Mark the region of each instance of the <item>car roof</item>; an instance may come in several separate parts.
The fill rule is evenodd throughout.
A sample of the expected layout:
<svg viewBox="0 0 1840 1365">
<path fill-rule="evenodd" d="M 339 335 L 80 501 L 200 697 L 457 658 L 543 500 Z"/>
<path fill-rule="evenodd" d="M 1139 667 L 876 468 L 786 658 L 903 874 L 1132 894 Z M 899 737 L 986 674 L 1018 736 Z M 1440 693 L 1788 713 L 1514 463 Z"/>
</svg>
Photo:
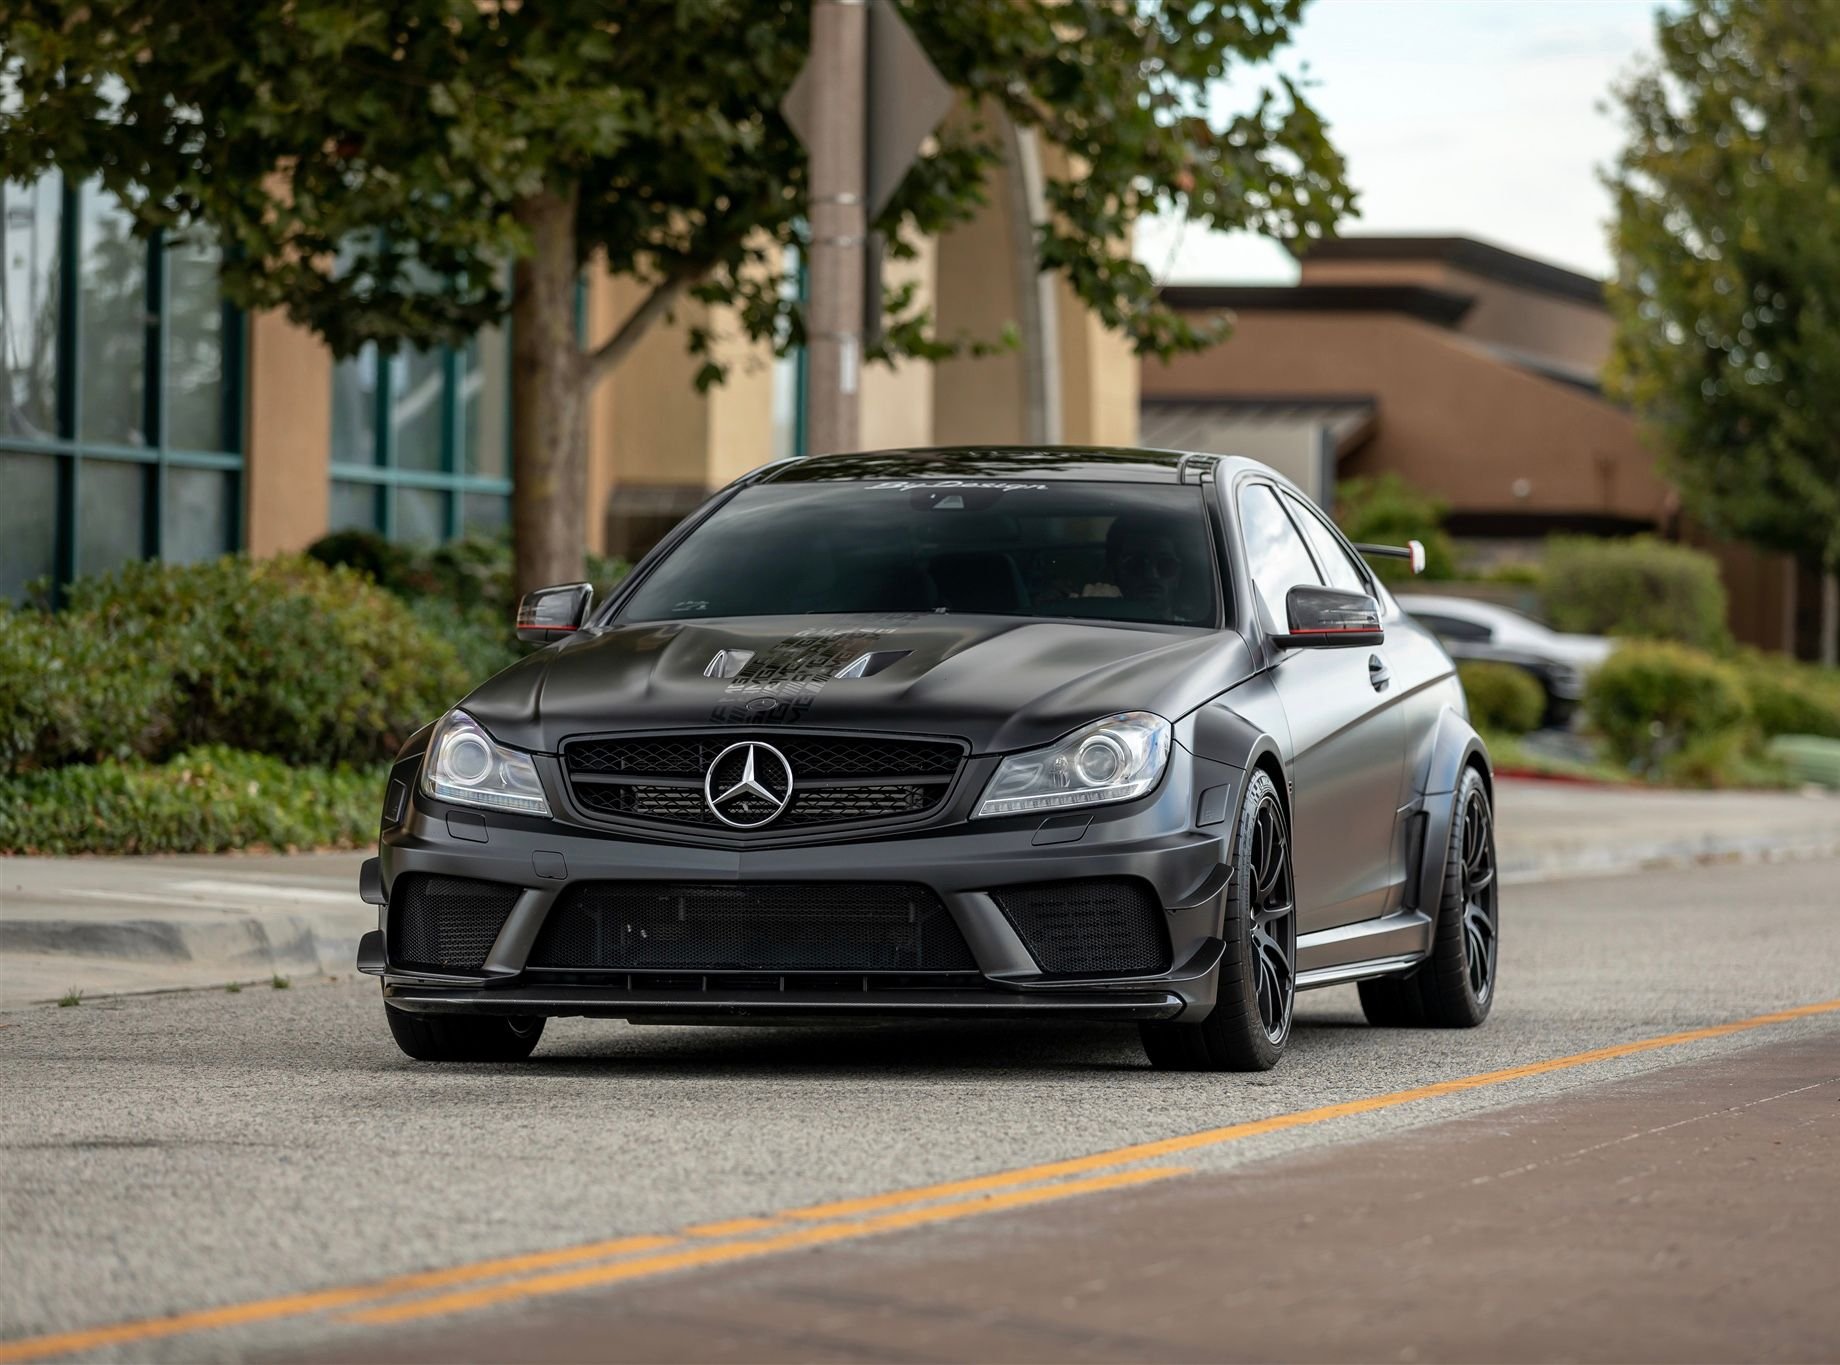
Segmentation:
<svg viewBox="0 0 1840 1365">
<path fill-rule="evenodd" d="M 1218 477 L 1229 477 L 1243 469 L 1280 477 L 1266 466 L 1243 457 L 1128 447 L 1053 445 L 978 445 L 906 448 L 801 457 L 779 461 L 757 472 L 756 481 L 780 483 L 898 479 L 1028 478 L 1035 480 L 1097 481 L 1174 484 L 1181 481 L 1183 459 L 1212 462 Z"/>
</svg>

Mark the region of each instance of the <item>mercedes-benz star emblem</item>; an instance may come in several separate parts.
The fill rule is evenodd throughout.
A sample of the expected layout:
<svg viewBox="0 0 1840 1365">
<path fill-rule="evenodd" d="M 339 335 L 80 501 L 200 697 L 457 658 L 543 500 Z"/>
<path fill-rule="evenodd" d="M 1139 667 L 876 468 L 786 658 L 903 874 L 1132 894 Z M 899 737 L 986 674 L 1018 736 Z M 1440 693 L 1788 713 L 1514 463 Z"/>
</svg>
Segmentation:
<svg viewBox="0 0 1840 1365">
<path fill-rule="evenodd" d="M 778 817 L 788 806 L 793 792 L 793 773 L 787 760 L 779 750 L 762 742 L 744 741 L 730 745 L 719 754 L 706 772 L 704 787 L 707 807 L 721 823 L 740 829 L 760 828 Z"/>
</svg>

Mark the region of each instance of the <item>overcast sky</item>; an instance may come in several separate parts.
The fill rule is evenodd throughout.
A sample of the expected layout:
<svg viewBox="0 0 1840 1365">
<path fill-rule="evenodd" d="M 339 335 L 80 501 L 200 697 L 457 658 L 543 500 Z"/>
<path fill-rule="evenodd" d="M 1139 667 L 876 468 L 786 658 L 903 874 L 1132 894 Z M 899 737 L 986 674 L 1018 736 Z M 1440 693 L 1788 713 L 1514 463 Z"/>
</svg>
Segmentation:
<svg viewBox="0 0 1840 1365">
<path fill-rule="evenodd" d="M 1295 42 L 1278 61 L 1283 70 L 1315 80 L 1312 99 L 1323 114 L 1359 194 L 1360 218 L 1344 224 L 1343 233 L 1422 233 L 1471 235 L 1590 274 L 1608 273 L 1605 226 L 1610 204 L 1594 173 L 1616 153 L 1620 140 L 1617 120 L 1599 108 L 1617 77 L 1653 51 L 1654 0 L 1311 0 Z M 1282 249 L 1254 236 L 1178 232 L 1165 222 L 1148 222 L 1140 228 L 1137 254 L 1167 281 L 1293 281 L 1297 269 Z"/>
</svg>

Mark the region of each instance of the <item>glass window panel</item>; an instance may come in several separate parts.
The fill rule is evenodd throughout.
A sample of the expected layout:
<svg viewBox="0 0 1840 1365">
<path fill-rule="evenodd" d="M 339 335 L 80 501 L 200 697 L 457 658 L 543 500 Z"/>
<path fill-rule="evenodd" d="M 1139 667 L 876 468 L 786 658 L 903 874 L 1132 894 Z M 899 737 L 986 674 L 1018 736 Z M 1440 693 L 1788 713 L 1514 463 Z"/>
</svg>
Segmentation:
<svg viewBox="0 0 1840 1365">
<path fill-rule="evenodd" d="M 164 392 L 167 446 L 181 449 L 219 451 L 235 445 L 224 430 L 223 411 L 224 394 L 223 311 L 218 274 L 221 255 L 214 239 L 194 229 L 192 239 L 177 243 L 166 250 Z"/>
<path fill-rule="evenodd" d="M 500 531 L 509 523 L 509 499 L 503 495 L 483 494 L 465 494 L 462 504 L 463 530 L 469 533 L 494 533 Z"/>
<path fill-rule="evenodd" d="M 1271 486 L 1256 484 L 1241 488 L 1239 500 L 1246 555 L 1254 587 L 1265 606 L 1272 626 L 1281 632 L 1288 628 L 1287 594 L 1294 585 L 1322 585 L 1303 540 L 1281 506 Z"/>
<path fill-rule="evenodd" d="M 1284 498 L 1296 524 L 1301 528 L 1316 553 L 1316 557 L 1330 586 L 1350 591 L 1369 592 L 1369 587 L 1361 571 L 1339 541 L 1316 514 L 1299 499 L 1286 491 Z"/>
<path fill-rule="evenodd" d="M 57 437 L 56 377 L 61 199 L 61 178 L 51 173 L 28 185 L 0 182 L 0 252 L 0 432 L 42 441 Z"/>
<path fill-rule="evenodd" d="M 443 408 L 446 396 L 443 355 L 439 350 L 397 352 L 391 359 L 392 406 L 391 415 L 394 467 L 421 471 L 442 470 Z"/>
<path fill-rule="evenodd" d="M 367 345 L 357 355 L 337 362 L 333 370 L 332 443 L 331 454 L 333 462 L 368 466 L 376 463 L 375 421 L 378 356 L 374 346 Z"/>
<path fill-rule="evenodd" d="M 447 539 L 447 494 L 432 490 L 400 486 L 396 491 L 395 539 L 412 543 L 435 543 Z"/>
<path fill-rule="evenodd" d="M 502 327 L 485 328 L 462 353 L 460 366 L 464 443 L 464 473 L 495 478 L 507 477 L 509 398 L 509 357 L 506 333 Z"/>
<path fill-rule="evenodd" d="M 330 518 L 330 530 L 351 529 L 380 530 L 381 518 L 378 511 L 378 487 L 368 484 L 334 480 L 332 487 Z"/>
<path fill-rule="evenodd" d="M 232 548 L 231 539 L 230 497 L 233 484 L 229 474 L 216 470 L 168 467 L 162 509 L 161 559 L 169 562 L 190 563 L 228 553 Z"/>
<path fill-rule="evenodd" d="M 143 556 L 143 514 L 148 466 L 136 463 L 82 459 L 78 469 L 76 571 L 79 576 L 91 576 L 109 571 Z"/>
<path fill-rule="evenodd" d="M 57 489 L 57 456 L 0 452 L 0 486 L 6 493 L 0 500 L 0 602 L 19 600 L 27 583 L 54 572 Z"/>
<path fill-rule="evenodd" d="M 78 334 L 80 349 L 78 435 L 88 441 L 144 445 L 144 357 L 146 338 L 146 243 L 131 234 L 132 220 L 112 196 L 91 185 L 82 191 L 82 251 L 79 278 Z"/>
</svg>

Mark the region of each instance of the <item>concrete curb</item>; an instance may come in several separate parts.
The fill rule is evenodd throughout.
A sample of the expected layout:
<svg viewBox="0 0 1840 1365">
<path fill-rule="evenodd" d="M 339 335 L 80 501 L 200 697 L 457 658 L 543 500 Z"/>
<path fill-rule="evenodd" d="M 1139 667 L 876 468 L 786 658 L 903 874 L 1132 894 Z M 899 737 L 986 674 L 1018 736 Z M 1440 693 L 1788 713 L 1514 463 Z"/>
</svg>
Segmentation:
<svg viewBox="0 0 1840 1365">
<path fill-rule="evenodd" d="M 82 989 L 86 999 L 189 989 L 211 989 L 278 976 L 344 975 L 352 972 L 359 936 L 375 925 L 374 911 L 353 899 L 350 907 L 267 912 L 218 908 L 128 919 L 45 918 L 0 920 L 0 953 L 7 961 L 0 987 L 0 1009 L 51 1003 L 67 990 Z M 1788 861 L 1840 856 L 1840 837 L 1701 836 L 1623 845 L 1570 845 L 1534 852 L 1504 851 L 1500 861 L 1503 885 L 1619 875 L 1696 865 Z"/>
<path fill-rule="evenodd" d="M 1524 884 L 1584 877 L 1608 876 L 1701 865 L 1793 861 L 1840 856 L 1840 837 L 1788 838 L 1704 836 L 1644 844 L 1563 848 L 1538 853 L 1502 856 L 1499 861 L 1503 884 Z"/>
</svg>

